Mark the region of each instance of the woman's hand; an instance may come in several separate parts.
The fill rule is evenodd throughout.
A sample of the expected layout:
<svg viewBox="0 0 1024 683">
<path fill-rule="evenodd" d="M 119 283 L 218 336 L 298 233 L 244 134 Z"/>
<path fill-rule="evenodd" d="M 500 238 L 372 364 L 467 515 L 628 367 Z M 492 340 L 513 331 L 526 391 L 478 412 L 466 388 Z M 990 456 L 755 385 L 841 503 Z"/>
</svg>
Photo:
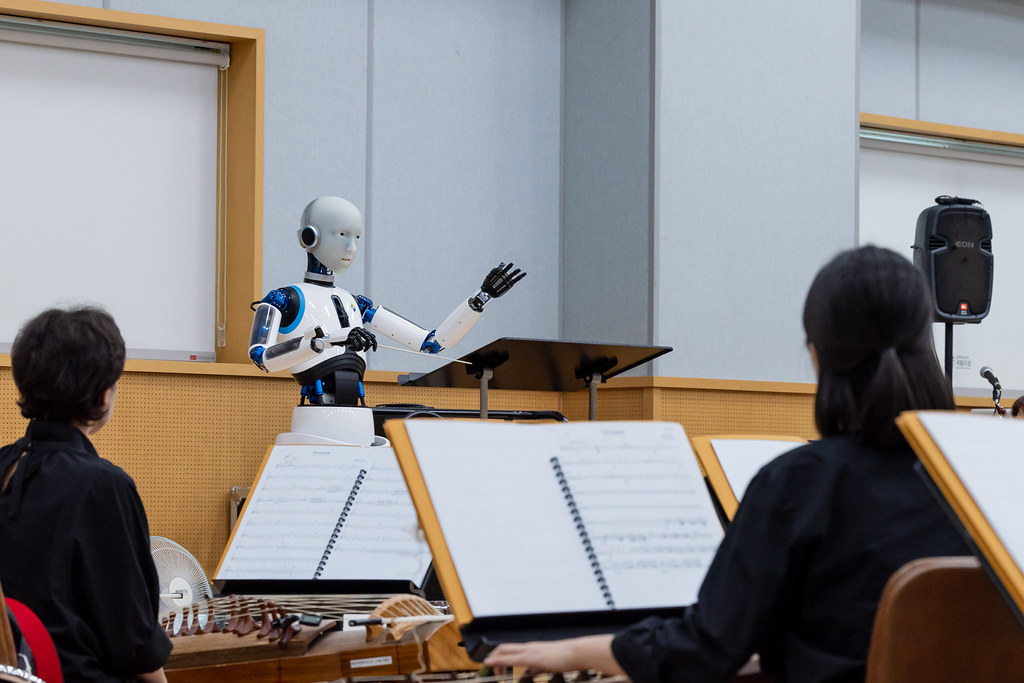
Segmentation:
<svg viewBox="0 0 1024 683">
<path fill-rule="evenodd" d="M 513 667 L 524 667 L 529 670 L 536 671 L 555 672 L 593 670 L 612 675 L 624 673 L 612 654 L 611 643 L 614 635 L 604 634 L 556 641 L 536 641 L 524 643 L 508 643 L 497 646 L 485 659 L 483 663 L 496 669 L 497 673 L 503 673 Z"/>
</svg>

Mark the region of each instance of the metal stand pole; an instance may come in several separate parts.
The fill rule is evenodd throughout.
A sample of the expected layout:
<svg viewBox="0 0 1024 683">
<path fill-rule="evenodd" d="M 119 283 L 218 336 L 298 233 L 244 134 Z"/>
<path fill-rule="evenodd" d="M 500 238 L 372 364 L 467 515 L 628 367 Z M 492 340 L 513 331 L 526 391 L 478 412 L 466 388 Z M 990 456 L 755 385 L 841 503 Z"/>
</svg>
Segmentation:
<svg viewBox="0 0 1024 683">
<path fill-rule="evenodd" d="M 493 369 L 489 368 L 485 368 L 477 375 L 480 379 L 480 420 L 486 420 L 488 415 L 488 382 L 493 376 Z"/>
<path fill-rule="evenodd" d="M 597 385 L 600 383 L 592 377 L 588 380 L 589 402 L 588 416 L 589 420 L 594 421 L 597 419 Z"/>
<path fill-rule="evenodd" d="M 945 373 L 952 389 L 953 383 L 953 353 L 952 349 L 953 337 L 953 323 L 945 322 Z"/>
</svg>

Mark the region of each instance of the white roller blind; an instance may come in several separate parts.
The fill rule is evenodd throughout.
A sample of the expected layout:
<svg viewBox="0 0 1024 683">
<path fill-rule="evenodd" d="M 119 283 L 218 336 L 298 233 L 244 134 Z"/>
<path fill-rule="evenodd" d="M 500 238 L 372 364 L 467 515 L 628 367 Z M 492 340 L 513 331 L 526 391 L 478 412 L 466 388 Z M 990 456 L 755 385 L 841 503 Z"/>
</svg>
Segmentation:
<svg viewBox="0 0 1024 683">
<path fill-rule="evenodd" d="M 157 58 L 159 51 L 145 57 L 0 40 L 0 282 L 7 297 L 0 323 L 0 351 L 8 351 L 21 323 L 48 306 L 98 303 L 115 315 L 133 358 L 214 360 L 218 66 Z"/>
</svg>

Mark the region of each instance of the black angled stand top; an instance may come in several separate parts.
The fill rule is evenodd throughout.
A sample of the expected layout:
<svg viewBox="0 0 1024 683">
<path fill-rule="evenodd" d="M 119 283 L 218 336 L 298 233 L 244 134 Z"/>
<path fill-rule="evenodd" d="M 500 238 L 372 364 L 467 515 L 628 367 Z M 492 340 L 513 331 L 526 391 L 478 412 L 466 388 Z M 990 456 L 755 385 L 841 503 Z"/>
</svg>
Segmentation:
<svg viewBox="0 0 1024 683">
<path fill-rule="evenodd" d="M 590 418 L 596 419 L 596 385 L 671 351 L 672 347 L 607 344 L 513 338 L 501 338 L 429 373 L 399 376 L 399 384 L 404 386 L 471 388 L 479 386 L 481 391 L 481 417 L 486 419 L 486 398 L 488 389 L 552 391 L 571 391 L 590 388 Z"/>
</svg>

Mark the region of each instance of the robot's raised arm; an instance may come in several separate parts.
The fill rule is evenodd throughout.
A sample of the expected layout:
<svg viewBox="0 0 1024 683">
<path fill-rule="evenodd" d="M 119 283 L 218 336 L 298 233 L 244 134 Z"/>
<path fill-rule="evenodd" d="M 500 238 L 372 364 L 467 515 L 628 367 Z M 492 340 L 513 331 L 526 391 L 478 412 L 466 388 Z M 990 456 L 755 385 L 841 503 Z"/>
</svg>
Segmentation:
<svg viewBox="0 0 1024 683">
<path fill-rule="evenodd" d="M 364 297 L 358 297 L 359 305 L 363 313 L 363 324 L 388 337 L 408 348 L 427 353 L 437 353 L 444 349 L 453 347 L 461 341 L 477 321 L 489 301 L 506 293 L 512 286 L 526 275 L 518 269 L 512 270 L 512 264 L 501 263 L 489 272 L 479 290 L 471 297 L 457 306 L 434 331 L 430 332 L 388 309 L 381 307 L 374 307 L 372 301 Z"/>
</svg>

